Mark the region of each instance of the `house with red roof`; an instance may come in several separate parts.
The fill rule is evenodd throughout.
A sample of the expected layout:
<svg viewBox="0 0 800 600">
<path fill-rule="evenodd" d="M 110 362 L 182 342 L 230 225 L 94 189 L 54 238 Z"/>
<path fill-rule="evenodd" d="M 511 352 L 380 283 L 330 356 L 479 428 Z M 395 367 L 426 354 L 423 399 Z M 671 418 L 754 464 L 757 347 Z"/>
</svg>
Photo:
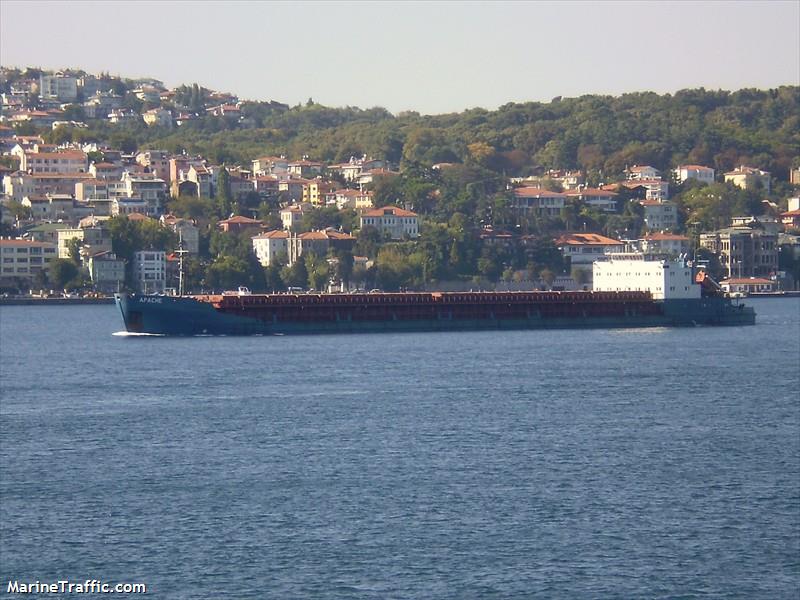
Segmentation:
<svg viewBox="0 0 800 600">
<path fill-rule="evenodd" d="M 262 222 L 258 220 L 239 215 L 237 215 L 227 219 L 219 221 L 218 226 L 220 230 L 226 233 L 240 233 L 250 229 L 257 229 L 262 226 Z"/>
<path fill-rule="evenodd" d="M 569 258 L 571 266 L 590 266 L 596 260 L 603 257 L 607 254 L 623 252 L 625 247 L 623 242 L 595 233 L 568 233 L 561 236 L 554 241 L 556 246 L 561 250 L 564 257 Z"/>
<path fill-rule="evenodd" d="M 366 211 L 361 214 L 360 219 L 360 227 L 370 226 L 374 227 L 383 233 L 388 234 L 391 239 L 402 239 L 405 237 L 415 238 L 419 236 L 418 216 L 416 213 L 393 206 L 387 206 L 380 208 Z"/>
</svg>

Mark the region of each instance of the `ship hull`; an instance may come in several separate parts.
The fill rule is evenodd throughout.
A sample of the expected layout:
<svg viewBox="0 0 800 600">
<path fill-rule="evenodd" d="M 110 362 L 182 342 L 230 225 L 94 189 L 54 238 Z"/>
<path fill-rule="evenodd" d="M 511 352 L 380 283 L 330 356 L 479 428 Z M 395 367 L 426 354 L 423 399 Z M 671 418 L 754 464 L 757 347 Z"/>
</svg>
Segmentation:
<svg viewBox="0 0 800 600">
<path fill-rule="evenodd" d="M 600 302 L 591 293 L 568 298 L 514 305 L 494 302 L 471 306 L 469 311 L 454 305 L 431 306 L 419 311 L 395 299 L 375 313 L 371 306 L 313 307 L 302 296 L 296 297 L 298 305 L 278 310 L 257 301 L 262 298 L 275 302 L 275 296 L 264 296 L 244 299 L 226 298 L 217 303 L 197 298 L 119 294 L 115 297 L 128 332 L 167 335 L 288 335 L 301 334 L 550 329 L 629 328 L 699 326 L 750 325 L 755 324 L 755 314 L 752 308 L 734 304 L 722 297 L 663 301 L 611 299 Z"/>
</svg>

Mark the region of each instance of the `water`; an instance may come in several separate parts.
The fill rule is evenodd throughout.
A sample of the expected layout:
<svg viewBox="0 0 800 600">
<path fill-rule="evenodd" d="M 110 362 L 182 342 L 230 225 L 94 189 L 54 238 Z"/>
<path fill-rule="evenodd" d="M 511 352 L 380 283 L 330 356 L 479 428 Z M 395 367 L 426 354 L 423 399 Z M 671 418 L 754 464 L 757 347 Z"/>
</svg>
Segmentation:
<svg viewBox="0 0 800 600">
<path fill-rule="evenodd" d="M 756 327 L 593 331 L 493 332 L 233 338 L 129 338 L 111 335 L 123 328 L 115 307 L 0 307 L 0 588 L 10 580 L 146 582 L 149 597 L 168 598 L 798 598 L 800 586 L 800 300 L 752 300 L 759 314 Z"/>
</svg>

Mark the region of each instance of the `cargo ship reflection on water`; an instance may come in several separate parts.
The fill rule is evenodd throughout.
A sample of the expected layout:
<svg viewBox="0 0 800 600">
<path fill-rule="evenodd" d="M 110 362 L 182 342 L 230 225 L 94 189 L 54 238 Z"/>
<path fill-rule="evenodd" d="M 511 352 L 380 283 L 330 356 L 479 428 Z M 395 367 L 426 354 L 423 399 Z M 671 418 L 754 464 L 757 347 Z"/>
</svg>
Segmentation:
<svg viewBox="0 0 800 600">
<path fill-rule="evenodd" d="M 691 269 L 684 260 L 651 260 L 626 256 L 594 263 L 595 291 L 533 292 L 433 292 L 322 294 L 251 294 L 245 290 L 217 295 L 178 296 L 119 294 L 115 296 L 128 332 L 173 335 L 268 335 L 276 334 L 539 329 L 574 328 L 637 328 L 641 327 L 751 325 L 755 324 L 755 313 L 752 308 L 726 298 L 717 284 L 701 272 L 695 281 Z"/>
</svg>

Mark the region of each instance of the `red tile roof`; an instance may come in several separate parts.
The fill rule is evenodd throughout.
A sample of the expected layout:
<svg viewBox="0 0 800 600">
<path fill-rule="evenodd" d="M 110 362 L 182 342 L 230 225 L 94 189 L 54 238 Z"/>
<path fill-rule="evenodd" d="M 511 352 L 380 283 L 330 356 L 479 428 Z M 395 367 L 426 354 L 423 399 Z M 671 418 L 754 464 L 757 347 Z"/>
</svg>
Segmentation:
<svg viewBox="0 0 800 600">
<path fill-rule="evenodd" d="M 521 197 L 566 197 L 566 194 L 547 190 L 545 189 L 533 187 L 522 187 L 514 190 L 514 195 Z"/>
<path fill-rule="evenodd" d="M 656 232 L 645 235 L 644 240 L 654 240 L 656 241 L 661 240 L 690 241 L 688 237 L 680 235 L 667 233 L 660 233 Z"/>
<path fill-rule="evenodd" d="M 365 217 L 380 217 L 390 215 L 388 216 L 403 217 L 418 217 L 416 213 L 392 206 L 383 207 L 364 212 L 362 216 Z"/>
<path fill-rule="evenodd" d="M 570 234 L 565 234 L 555 240 L 556 245 L 600 245 L 604 246 L 611 245 L 622 245 L 621 241 L 616 240 L 594 233 L 568 233 Z"/>
</svg>

